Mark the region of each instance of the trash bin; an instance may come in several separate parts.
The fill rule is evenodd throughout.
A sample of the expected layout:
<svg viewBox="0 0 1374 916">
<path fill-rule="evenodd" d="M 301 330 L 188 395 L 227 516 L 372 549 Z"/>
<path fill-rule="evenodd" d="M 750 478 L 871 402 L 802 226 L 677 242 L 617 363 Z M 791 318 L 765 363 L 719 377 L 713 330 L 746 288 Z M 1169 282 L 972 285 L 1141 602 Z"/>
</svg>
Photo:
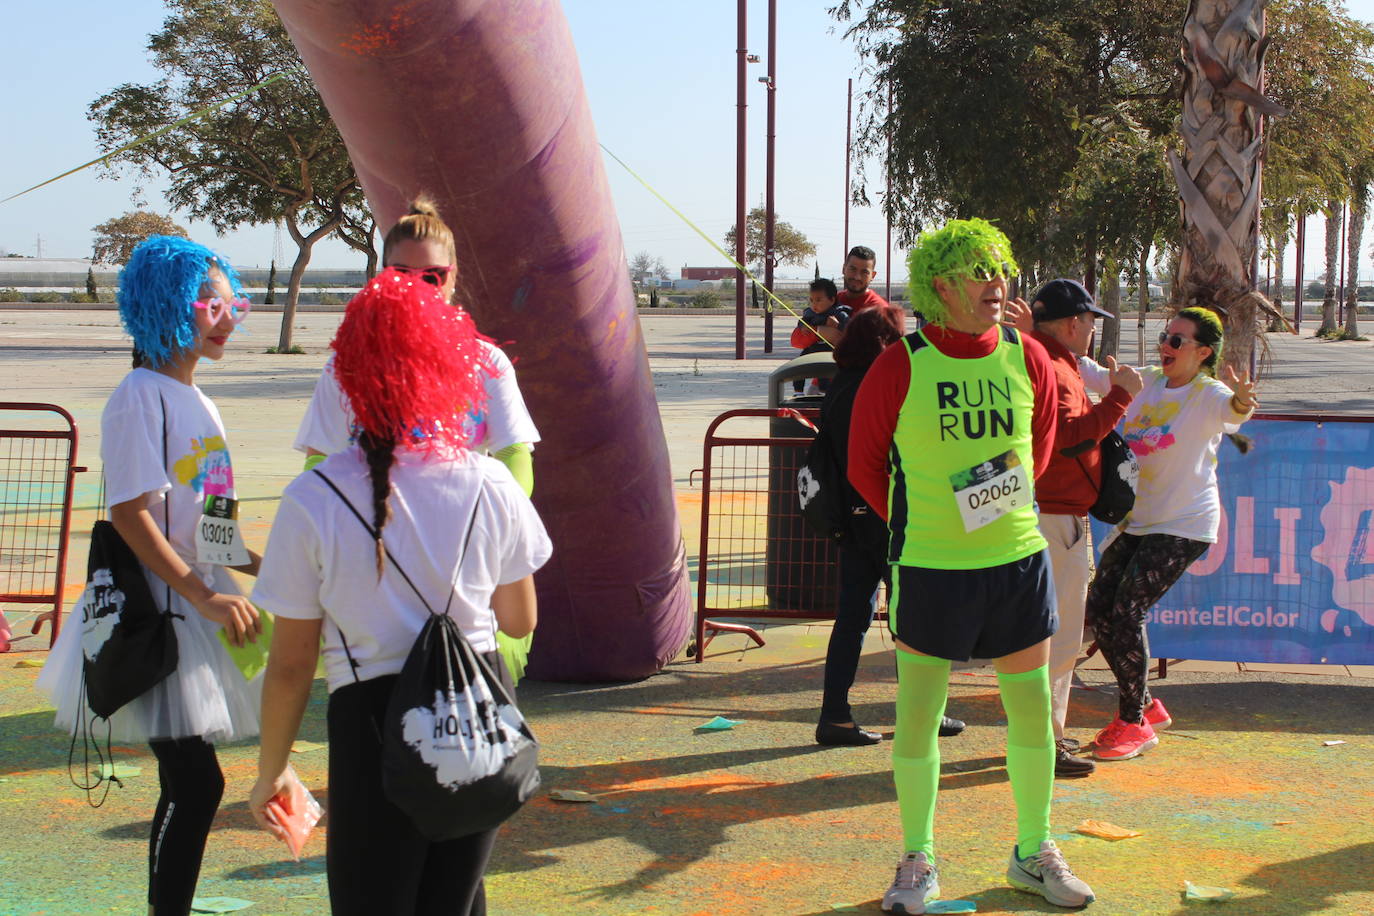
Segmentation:
<svg viewBox="0 0 1374 916">
<path fill-rule="evenodd" d="M 773 446 L 769 450 L 769 490 L 765 566 L 766 592 L 770 609 L 814 611 L 820 616 L 833 615 L 837 599 L 837 575 L 833 545 L 816 535 L 806 524 L 801 514 L 797 494 L 797 475 L 805 456 L 805 449 Z M 820 407 L 823 395 L 796 394 L 791 383 L 796 379 L 832 378 L 838 370 L 829 351 L 799 356 L 769 374 L 768 407 Z M 815 433 L 796 418 L 774 417 L 770 419 L 770 437 L 811 439 Z"/>
</svg>

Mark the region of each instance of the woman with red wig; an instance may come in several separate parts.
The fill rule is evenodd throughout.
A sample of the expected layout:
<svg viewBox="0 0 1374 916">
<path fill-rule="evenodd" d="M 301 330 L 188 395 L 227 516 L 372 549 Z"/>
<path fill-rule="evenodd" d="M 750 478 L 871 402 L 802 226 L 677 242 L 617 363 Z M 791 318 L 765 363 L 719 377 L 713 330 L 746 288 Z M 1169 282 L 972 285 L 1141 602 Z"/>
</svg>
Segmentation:
<svg viewBox="0 0 1374 916">
<path fill-rule="evenodd" d="M 469 413 L 482 408 L 485 361 L 470 317 L 420 278 L 388 268 L 353 298 L 333 344 L 335 373 L 359 426 L 358 440 L 285 488 L 253 600 L 277 616 L 273 648 L 265 678 L 259 775 L 249 804 L 260 825 L 282 836 L 266 805 L 294 786 L 288 758 L 309 694 L 322 639 L 328 686 L 329 787 L 328 876 L 333 914 L 484 914 L 483 875 L 495 841 L 495 830 L 437 843 L 428 841 L 382 791 L 380 724 L 398 674 L 429 613 L 397 567 L 403 569 L 431 607 L 446 607 L 472 646 L 508 679 L 496 647 L 496 631 L 519 639 L 531 631 L 537 618 L 532 574 L 550 557 L 551 543 L 529 499 L 500 461 L 471 451 Z M 375 538 L 354 516 L 349 502 L 370 519 Z"/>
</svg>

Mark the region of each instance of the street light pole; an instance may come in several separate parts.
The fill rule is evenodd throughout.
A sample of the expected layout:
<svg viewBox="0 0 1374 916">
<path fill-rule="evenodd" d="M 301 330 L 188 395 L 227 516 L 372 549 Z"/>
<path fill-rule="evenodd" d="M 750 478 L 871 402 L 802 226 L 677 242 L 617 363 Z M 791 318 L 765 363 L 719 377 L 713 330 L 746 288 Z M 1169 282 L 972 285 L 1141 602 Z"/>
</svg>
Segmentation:
<svg viewBox="0 0 1374 916">
<path fill-rule="evenodd" d="M 777 0 L 768 0 L 768 58 L 766 82 L 767 86 L 766 166 L 764 259 L 765 287 L 768 292 L 772 292 L 774 284 L 775 252 L 775 157 L 777 14 Z M 773 352 L 773 310 L 770 298 L 764 305 L 764 353 Z"/>
<path fill-rule="evenodd" d="M 742 266 L 747 260 L 746 247 L 747 231 L 746 216 L 746 131 L 747 7 L 747 0 L 738 0 L 737 29 L 737 153 L 736 234 L 735 261 Z M 735 336 L 735 359 L 742 360 L 746 358 L 745 337 L 745 301 L 744 288 L 745 276 L 742 269 L 737 268 L 735 288 L 736 323 Z"/>
<path fill-rule="evenodd" d="M 892 108 L 892 88 L 889 82 L 887 98 L 887 123 L 886 127 L 887 139 L 887 161 L 885 165 L 885 191 L 884 206 L 886 221 L 886 241 L 885 264 L 886 277 L 885 288 L 885 297 L 890 303 L 892 296 L 891 288 L 892 276 L 891 264 L 892 250 L 891 239 L 892 235 L 891 210 L 891 130 Z"/>
<path fill-rule="evenodd" d="M 846 146 L 845 154 L 844 177 L 844 251 L 842 255 L 842 261 L 847 258 L 850 247 L 849 241 L 850 205 L 850 180 L 852 148 L 852 77 L 847 82 Z"/>
</svg>

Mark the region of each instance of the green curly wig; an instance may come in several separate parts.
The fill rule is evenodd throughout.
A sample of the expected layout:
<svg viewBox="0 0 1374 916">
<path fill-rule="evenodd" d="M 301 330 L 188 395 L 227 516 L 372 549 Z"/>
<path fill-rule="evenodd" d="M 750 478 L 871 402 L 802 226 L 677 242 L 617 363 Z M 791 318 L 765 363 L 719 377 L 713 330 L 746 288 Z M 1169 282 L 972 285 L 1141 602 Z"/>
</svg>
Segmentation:
<svg viewBox="0 0 1374 916">
<path fill-rule="evenodd" d="M 1198 307 L 1189 307 L 1179 311 L 1174 317 L 1187 319 L 1193 322 L 1197 329 L 1195 338 L 1200 345 L 1210 347 L 1213 352 L 1202 364 L 1202 369 L 1206 374 L 1215 377 L 1216 369 L 1223 352 L 1223 325 L 1218 316 L 1212 311 Z"/>
<path fill-rule="evenodd" d="M 1011 243 L 1003 232 L 986 220 L 974 218 L 966 220 L 951 220 L 942 227 L 922 233 L 906 258 L 909 274 L 908 293 L 914 309 L 919 312 L 931 323 L 943 325 L 948 318 L 948 307 L 935 291 L 934 280 L 972 277 L 977 268 L 1011 279 L 1020 273 L 1012 253 Z"/>
</svg>

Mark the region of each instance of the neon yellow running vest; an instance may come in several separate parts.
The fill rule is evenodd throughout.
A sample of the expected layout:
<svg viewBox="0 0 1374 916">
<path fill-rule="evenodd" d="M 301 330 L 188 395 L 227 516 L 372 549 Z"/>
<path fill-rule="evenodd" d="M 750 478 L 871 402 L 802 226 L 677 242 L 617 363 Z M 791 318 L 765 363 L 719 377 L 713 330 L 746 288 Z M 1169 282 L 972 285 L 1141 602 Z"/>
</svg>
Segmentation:
<svg viewBox="0 0 1374 916">
<path fill-rule="evenodd" d="M 1038 530 L 1032 490 L 1034 478 L 1032 428 L 1034 393 L 1020 337 L 1014 329 L 1003 328 L 994 352 L 983 358 L 963 359 L 946 356 L 919 330 L 903 338 L 910 357 L 910 387 L 900 410 L 892 442 L 889 493 L 890 563 L 936 569 L 980 569 L 1017 561 L 1047 547 Z"/>
</svg>

